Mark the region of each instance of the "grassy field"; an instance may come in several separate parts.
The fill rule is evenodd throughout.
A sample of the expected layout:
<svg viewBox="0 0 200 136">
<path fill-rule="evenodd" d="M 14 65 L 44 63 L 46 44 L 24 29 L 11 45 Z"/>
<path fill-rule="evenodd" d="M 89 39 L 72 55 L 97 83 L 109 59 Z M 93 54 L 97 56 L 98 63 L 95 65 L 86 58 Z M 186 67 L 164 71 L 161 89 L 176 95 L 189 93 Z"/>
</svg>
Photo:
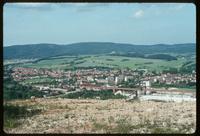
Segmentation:
<svg viewBox="0 0 200 136">
<path fill-rule="evenodd" d="M 90 62 L 94 64 L 106 66 L 110 66 L 123 68 L 127 68 L 127 67 L 132 69 L 137 68 L 146 68 L 150 70 L 154 70 L 158 71 L 171 67 L 175 67 L 177 68 L 181 66 L 186 60 L 168 61 L 152 59 L 134 58 L 129 57 L 115 56 L 100 56 L 98 57 L 94 57 L 88 58 L 86 62 Z M 87 63 L 83 63 L 78 66 L 87 66 Z M 113 60 L 108 60 L 111 59 Z M 125 60 L 127 61 L 122 61 Z"/>
<path fill-rule="evenodd" d="M 36 63 L 26 63 L 21 65 L 25 67 L 41 68 L 47 68 L 56 69 L 58 68 L 63 69 L 69 66 L 69 63 L 75 59 L 73 58 L 68 58 L 66 55 L 66 58 L 56 58 L 56 59 L 54 58 L 42 60 Z"/>
<path fill-rule="evenodd" d="M 155 70 L 157 71 L 161 71 L 170 68 L 179 68 L 183 65 L 182 64 L 188 61 L 186 58 L 178 58 L 178 60 L 169 61 L 156 59 L 149 59 L 139 58 L 127 57 L 117 56 L 97 55 L 92 55 L 88 56 L 77 56 L 79 57 L 73 56 L 63 56 L 50 58 L 39 61 L 36 63 L 28 63 L 22 64 L 20 65 L 24 67 L 41 68 L 61 69 L 63 69 L 75 67 L 87 67 L 91 66 L 94 67 L 94 66 L 98 67 L 98 66 L 102 67 L 123 68 L 129 68 L 133 69 L 138 68 L 143 68 L 147 69 L 151 71 Z"/>
</svg>

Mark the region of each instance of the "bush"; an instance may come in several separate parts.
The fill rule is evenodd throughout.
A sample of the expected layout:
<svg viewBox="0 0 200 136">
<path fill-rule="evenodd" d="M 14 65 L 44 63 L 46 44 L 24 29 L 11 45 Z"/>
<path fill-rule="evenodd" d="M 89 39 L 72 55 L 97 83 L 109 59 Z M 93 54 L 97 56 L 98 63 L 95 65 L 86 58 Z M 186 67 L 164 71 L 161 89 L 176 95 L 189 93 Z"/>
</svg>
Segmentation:
<svg viewBox="0 0 200 136">
<path fill-rule="evenodd" d="M 28 111 L 28 107 L 24 106 L 20 106 L 16 105 L 17 106 L 5 104 L 4 107 L 4 127 L 7 128 L 14 128 L 20 125 L 22 123 L 18 120 L 22 118 L 30 117 L 41 112 L 41 110 L 39 109 L 33 109 L 30 111 L 29 109 Z M 30 109 L 30 106 L 29 108 Z"/>
</svg>

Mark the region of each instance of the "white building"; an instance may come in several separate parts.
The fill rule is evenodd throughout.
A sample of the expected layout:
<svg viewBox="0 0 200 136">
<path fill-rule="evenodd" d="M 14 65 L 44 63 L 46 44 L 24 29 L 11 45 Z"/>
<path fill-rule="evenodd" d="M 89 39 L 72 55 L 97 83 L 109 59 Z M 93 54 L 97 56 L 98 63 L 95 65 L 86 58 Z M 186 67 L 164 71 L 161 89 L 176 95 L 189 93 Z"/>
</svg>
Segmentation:
<svg viewBox="0 0 200 136">
<path fill-rule="evenodd" d="M 131 79 L 133 79 L 133 76 L 125 76 L 124 78 L 124 82 L 125 80 L 126 82 Z"/>
<path fill-rule="evenodd" d="M 147 88 L 149 88 L 151 86 L 150 81 L 142 81 L 141 85 Z"/>
<path fill-rule="evenodd" d="M 108 83 L 108 80 L 104 79 L 94 79 L 99 83 Z"/>
<path fill-rule="evenodd" d="M 94 78 L 92 76 L 88 76 L 87 79 L 87 81 L 94 81 Z"/>
<path fill-rule="evenodd" d="M 121 76 L 115 77 L 115 84 L 117 84 L 123 81 L 124 80 L 124 76 L 123 75 L 119 75 Z"/>
</svg>

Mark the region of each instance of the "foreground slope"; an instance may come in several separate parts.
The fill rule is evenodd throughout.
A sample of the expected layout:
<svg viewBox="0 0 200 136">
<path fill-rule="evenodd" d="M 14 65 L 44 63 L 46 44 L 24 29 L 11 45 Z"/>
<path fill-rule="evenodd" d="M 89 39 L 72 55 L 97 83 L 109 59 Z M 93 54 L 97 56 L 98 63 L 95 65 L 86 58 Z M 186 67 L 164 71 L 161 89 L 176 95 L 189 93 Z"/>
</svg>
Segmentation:
<svg viewBox="0 0 200 136">
<path fill-rule="evenodd" d="M 18 120 L 22 124 L 14 128 L 8 128 L 4 126 L 4 131 L 8 133 L 193 133 L 196 128 L 196 106 L 195 102 L 183 102 L 179 103 L 169 102 L 167 103 L 163 102 L 143 101 L 139 101 L 127 102 L 124 100 L 95 100 L 90 99 L 86 100 L 76 99 L 66 99 L 56 98 L 50 99 L 38 98 L 35 102 L 31 102 L 31 100 L 21 100 L 11 101 L 6 104 L 13 105 L 27 106 L 30 111 L 36 109 L 41 111 L 32 117 L 22 118 Z"/>
</svg>

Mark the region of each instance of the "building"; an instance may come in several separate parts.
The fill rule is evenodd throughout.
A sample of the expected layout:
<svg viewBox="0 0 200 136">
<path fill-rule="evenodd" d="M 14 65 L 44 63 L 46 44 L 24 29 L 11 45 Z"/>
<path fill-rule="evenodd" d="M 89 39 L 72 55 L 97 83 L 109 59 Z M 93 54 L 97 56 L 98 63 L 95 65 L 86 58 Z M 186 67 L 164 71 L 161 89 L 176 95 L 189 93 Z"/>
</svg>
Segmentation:
<svg viewBox="0 0 200 136">
<path fill-rule="evenodd" d="M 141 84 L 141 86 L 148 88 L 151 86 L 150 81 L 142 81 Z"/>
<path fill-rule="evenodd" d="M 114 77 L 112 76 L 108 77 L 106 79 L 109 85 L 110 84 L 114 84 Z"/>
<path fill-rule="evenodd" d="M 87 81 L 94 81 L 94 78 L 92 76 L 88 76 L 87 79 Z"/>
<path fill-rule="evenodd" d="M 118 75 L 120 76 L 115 77 L 115 84 L 121 83 L 124 79 L 124 76 L 122 75 Z"/>
<path fill-rule="evenodd" d="M 127 80 L 133 79 L 133 76 L 125 76 L 124 79 L 125 82 L 129 81 Z"/>
<path fill-rule="evenodd" d="M 108 82 L 108 80 L 104 79 L 95 79 L 98 83 L 107 84 Z"/>
</svg>

